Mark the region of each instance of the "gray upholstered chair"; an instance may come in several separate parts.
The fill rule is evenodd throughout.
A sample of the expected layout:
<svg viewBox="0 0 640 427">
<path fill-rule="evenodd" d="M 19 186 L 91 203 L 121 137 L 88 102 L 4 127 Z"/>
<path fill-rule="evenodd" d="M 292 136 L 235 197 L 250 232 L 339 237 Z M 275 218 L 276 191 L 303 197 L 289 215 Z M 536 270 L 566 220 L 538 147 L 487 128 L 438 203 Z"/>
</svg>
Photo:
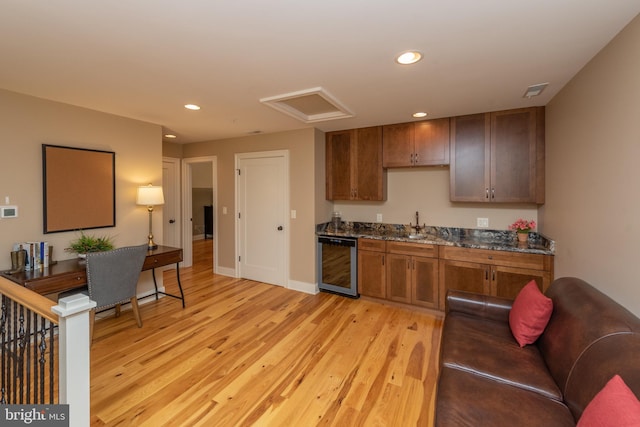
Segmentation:
<svg viewBox="0 0 640 427">
<path fill-rule="evenodd" d="M 137 322 L 138 327 L 142 327 L 142 322 L 139 311 L 136 294 L 137 284 L 148 249 L 148 244 L 137 246 L 124 247 L 109 251 L 88 253 L 86 259 L 87 290 L 82 291 L 98 304 L 90 315 L 90 338 L 92 341 L 95 312 L 116 306 L 116 318 L 120 313 L 120 304 L 130 302 L 132 306 L 134 316 Z"/>
</svg>

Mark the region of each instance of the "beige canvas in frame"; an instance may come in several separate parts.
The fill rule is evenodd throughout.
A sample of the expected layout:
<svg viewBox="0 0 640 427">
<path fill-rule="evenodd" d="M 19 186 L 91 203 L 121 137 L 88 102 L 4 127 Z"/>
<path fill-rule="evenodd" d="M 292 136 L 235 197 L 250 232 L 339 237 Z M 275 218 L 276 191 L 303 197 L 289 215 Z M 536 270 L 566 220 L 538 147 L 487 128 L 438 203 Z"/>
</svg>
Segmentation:
<svg viewBox="0 0 640 427">
<path fill-rule="evenodd" d="M 76 230 L 80 230 L 115 226 L 115 152 L 92 150 L 43 144 L 43 202 L 44 233 L 49 233 Z"/>
</svg>

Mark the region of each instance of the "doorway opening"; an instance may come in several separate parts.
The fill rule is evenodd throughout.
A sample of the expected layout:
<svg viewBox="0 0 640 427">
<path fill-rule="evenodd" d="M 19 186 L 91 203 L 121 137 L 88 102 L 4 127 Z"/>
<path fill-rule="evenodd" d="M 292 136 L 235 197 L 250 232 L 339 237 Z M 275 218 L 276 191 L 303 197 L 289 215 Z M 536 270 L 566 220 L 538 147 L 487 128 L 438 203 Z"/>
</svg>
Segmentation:
<svg viewBox="0 0 640 427">
<path fill-rule="evenodd" d="M 183 240 L 182 244 L 183 250 L 183 266 L 188 267 L 194 264 L 194 252 L 196 256 L 202 251 L 194 251 L 193 241 L 205 240 L 204 245 L 210 244 L 213 252 L 211 268 L 215 274 L 217 266 L 217 223 L 215 214 L 217 207 L 217 156 L 182 159 L 182 196 Z M 209 205 L 211 213 L 211 222 L 207 225 L 205 218 L 206 211 L 204 207 Z"/>
</svg>

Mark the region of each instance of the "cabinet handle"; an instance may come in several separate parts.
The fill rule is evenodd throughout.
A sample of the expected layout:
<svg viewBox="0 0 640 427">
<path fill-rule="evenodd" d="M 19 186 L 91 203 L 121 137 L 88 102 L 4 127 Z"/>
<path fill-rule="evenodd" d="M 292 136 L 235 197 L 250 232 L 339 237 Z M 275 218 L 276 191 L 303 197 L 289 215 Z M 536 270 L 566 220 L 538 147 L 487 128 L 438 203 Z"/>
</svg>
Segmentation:
<svg viewBox="0 0 640 427">
<path fill-rule="evenodd" d="M 382 264 L 384 267 L 385 263 L 385 257 L 383 254 L 382 259 Z"/>
<path fill-rule="evenodd" d="M 417 164 L 418 164 L 418 162 L 419 154 L 417 153 L 415 153 L 414 158 L 414 163 Z"/>
<path fill-rule="evenodd" d="M 488 269 L 485 269 L 485 280 L 488 280 L 489 276 L 488 275 Z"/>
<path fill-rule="evenodd" d="M 486 190 L 486 199 L 489 199 L 489 189 L 488 187 L 484 190 Z"/>
<path fill-rule="evenodd" d="M 492 188 L 492 199 L 495 199 L 495 188 Z"/>
<path fill-rule="evenodd" d="M 410 164 L 413 164 L 414 160 L 413 159 L 414 154 L 412 152 L 410 155 Z"/>
<path fill-rule="evenodd" d="M 492 281 L 495 281 L 496 279 L 496 274 L 495 269 L 492 269 Z"/>
</svg>

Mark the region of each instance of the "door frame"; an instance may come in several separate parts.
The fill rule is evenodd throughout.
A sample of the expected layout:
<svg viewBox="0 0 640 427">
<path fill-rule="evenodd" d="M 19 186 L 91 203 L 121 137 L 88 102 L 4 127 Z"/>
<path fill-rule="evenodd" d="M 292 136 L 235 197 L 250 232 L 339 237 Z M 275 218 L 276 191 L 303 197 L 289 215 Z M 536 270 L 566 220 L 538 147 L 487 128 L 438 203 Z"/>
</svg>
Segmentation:
<svg viewBox="0 0 640 427">
<path fill-rule="evenodd" d="M 240 161 L 246 159 L 280 157 L 284 157 L 284 174 L 285 178 L 284 201 L 284 216 L 283 220 L 284 226 L 284 239 L 283 258 L 284 256 L 283 269 L 282 286 L 289 289 L 289 278 L 290 272 L 289 268 L 290 250 L 290 232 L 291 222 L 289 213 L 290 211 L 290 181 L 289 150 L 275 150 L 267 151 L 240 153 L 235 153 L 235 178 L 234 182 L 235 188 L 235 211 L 236 213 L 234 222 L 235 246 L 235 264 L 236 278 L 242 277 L 241 266 L 239 259 L 241 253 L 239 229 L 239 221 L 238 214 L 240 205 L 239 166 Z"/>
<path fill-rule="evenodd" d="M 178 229 L 178 236 L 176 244 L 180 245 L 182 241 L 182 227 L 181 197 L 181 190 L 180 186 L 181 178 L 181 159 L 170 157 L 162 157 L 163 164 L 168 163 L 172 164 L 175 169 L 174 179 L 171 185 L 173 187 L 176 206 L 175 217 L 176 223 L 175 225 Z M 163 241 L 166 241 L 166 237 L 163 229 Z M 163 211 L 163 221 L 166 221 L 167 219 Z"/>
<path fill-rule="evenodd" d="M 186 158 L 182 159 L 182 236 L 183 258 L 183 266 L 186 267 L 192 266 L 193 260 L 192 246 L 193 240 L 192 213 L 192 170 L 191 166 L 196 163 L 211 163 L 212 167 L 212 184 L 214 211 L 218 208 L 217 198 L 218 194 L 217 183 L 217 156 L 206 156 L 200 157 Z M 218 221 L 214 221 L 213 258 L 213 271 L 215 274 L 218 268 L 217 262 L 218 244 Z"/>
</svg>

